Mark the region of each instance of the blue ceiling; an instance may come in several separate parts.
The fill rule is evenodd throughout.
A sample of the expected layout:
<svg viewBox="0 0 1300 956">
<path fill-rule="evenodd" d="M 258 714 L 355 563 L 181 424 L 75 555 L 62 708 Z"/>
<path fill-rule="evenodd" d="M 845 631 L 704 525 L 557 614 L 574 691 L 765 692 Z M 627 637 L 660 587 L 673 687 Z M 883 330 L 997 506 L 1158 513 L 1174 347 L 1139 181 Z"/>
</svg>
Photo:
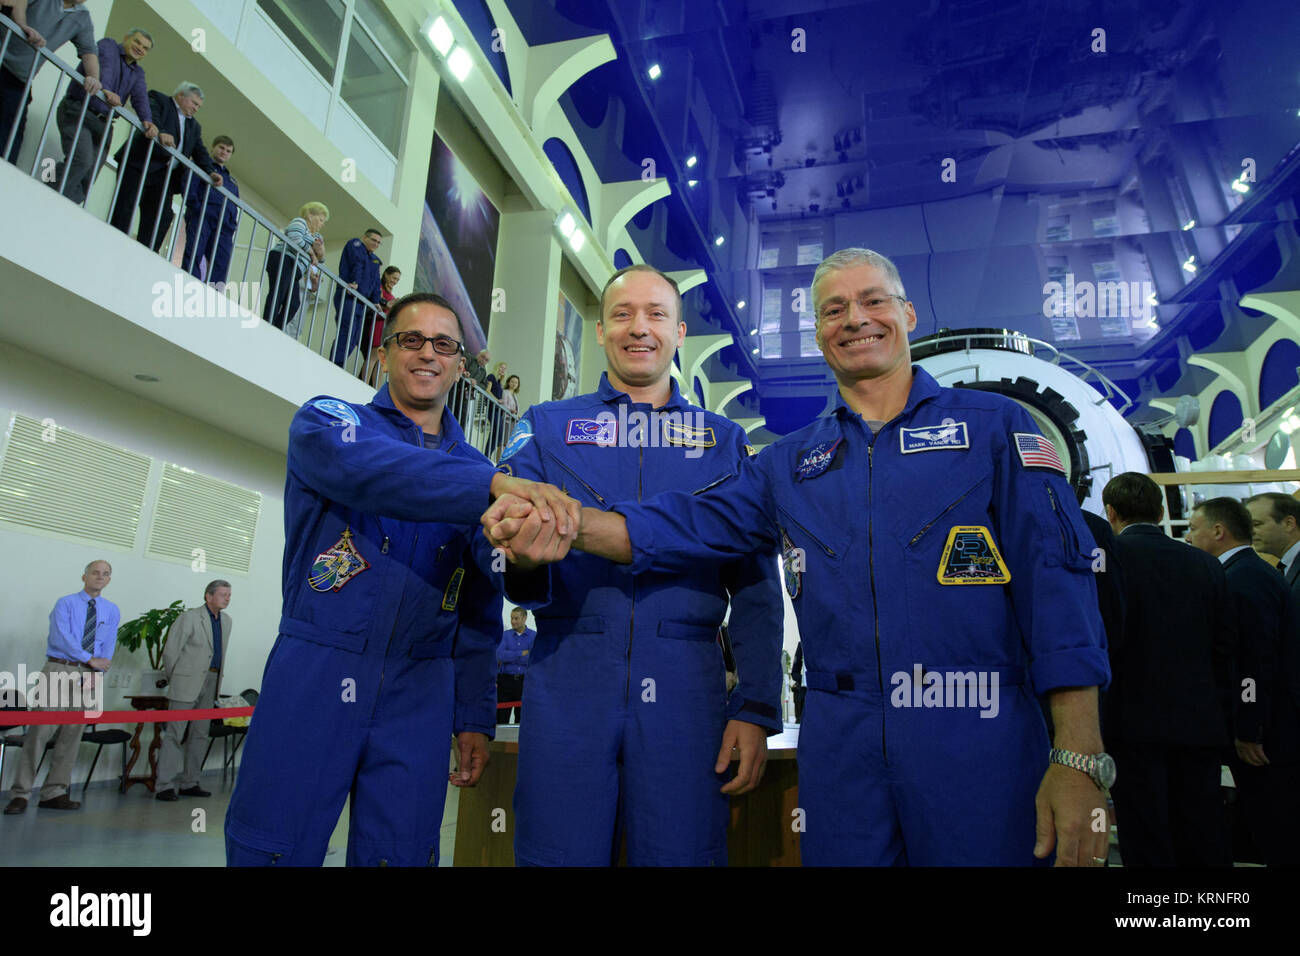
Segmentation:
<svg viewBox="0 0 1300 956">
<path fill-rule="evenodd" d="M 1241 294 L 1270 284 L 1297 246 L 1295 197 L 1300 188 L 1300 5 L 1291 0 L 1019 0 L 933 0 L 927 3 L 851 3 L 809 0 L 507 0 L 530 45 L 609 33 L 619 58 L 580 79 L 561 102 L 603 181 L 641 178 L 646 169 L 673 182 L 673 195 L 644 211 L 628 228 L 648 261 L 664 269 L 704 268 L 711 280 L 686 296 L 691 333 L 730 331 L 739 341 L 709 361 L 711 378 L 752 377 L 756 387 L 739 400 L 779 435 L 803 424 L 824 408 L 831 378 L 811 342 L 811 313 L 799 311 L 816 259 L 846 245 L 868 246 L 894 258 L 919 315 L 917 337 L 944 328 L 1006 326 L 1047 341 L 1102 369 L 1134 399 L 1195 387 L 1199 371 L 1184 364 L 1193 350 L 1244 348 L 1268 323 L 1234 306 Z M 1087 283 L 1124 282 L 1129 301 L 1052 303 L 1055 281 L 1070 295 Z M 456 4 L 488 51 L 492 24 L 483 0 Z M 1244 195 L 1229 185 L 1249 167 L 1255 176 Z"/>
</svg>

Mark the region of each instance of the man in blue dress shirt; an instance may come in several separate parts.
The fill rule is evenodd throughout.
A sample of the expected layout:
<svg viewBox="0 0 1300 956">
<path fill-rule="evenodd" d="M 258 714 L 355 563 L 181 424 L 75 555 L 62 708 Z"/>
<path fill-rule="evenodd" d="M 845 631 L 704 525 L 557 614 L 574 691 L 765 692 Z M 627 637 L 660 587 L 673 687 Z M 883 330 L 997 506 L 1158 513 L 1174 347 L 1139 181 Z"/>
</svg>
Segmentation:
<svg viewBox="0 0 1300 956">
<path fill-rule="evenodd" d="M 498 703 L 521 701 L 525 673 L 537 631 L 527 628 L 527 610 L 517 607 L 511 610 L 511 628 L 505 630 L 502 641 L 497 649 L 498 673 L 497 677 Z M 497 723 L 510 723 L 512 712 L 516 723 L 522 722 L 522 706 L 497 710 Z"/>
<path fill-rule="evenodd" d="M 88 564 L 83 575 L 84 590 L 59 599 L 50 613 L 46 663 L 28 704 L 31 709 L 67 710 L 69 703 L 82 697 L 81 690 L 73 691 L 71 687 L 94 673 L 107 671 L 114 651 L 120 616 L 118 607 L 100 595 L 111 579 L 112 568 L 108 561 L 98 560 Z M 28 730 L 12 788 L 12 799 L 5 810 L 6 814 L 23 813 L 36 777 L 37 764 L 51 736 L 56 735 L 52 762 L 41 791 L 40 807 L 44 809 L 76 810 L 81 804 L 68 798 L 67 793 L 83 727 L 79 723 L 59 726 L 35 725 Z"/>
</svg>

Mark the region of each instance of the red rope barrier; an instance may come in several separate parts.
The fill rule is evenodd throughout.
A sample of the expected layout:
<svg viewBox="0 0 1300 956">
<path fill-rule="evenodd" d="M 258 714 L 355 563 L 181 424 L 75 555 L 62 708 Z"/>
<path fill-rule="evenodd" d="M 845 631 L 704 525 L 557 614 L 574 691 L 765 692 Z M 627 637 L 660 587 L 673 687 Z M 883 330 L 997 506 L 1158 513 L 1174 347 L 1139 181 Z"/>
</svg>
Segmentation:
<svg viewBox="0 0 1300 956">
<path fill-rule="evenodd" d="M 84 711 L 0 711 L 0 725 L 7 726 L 168 722 L 249 716 L 253 714 L 254 706 L 244 707 L 196 709 L 192 710 L 150 710 L 106 711 L 92 717 Z"/>
</svg>

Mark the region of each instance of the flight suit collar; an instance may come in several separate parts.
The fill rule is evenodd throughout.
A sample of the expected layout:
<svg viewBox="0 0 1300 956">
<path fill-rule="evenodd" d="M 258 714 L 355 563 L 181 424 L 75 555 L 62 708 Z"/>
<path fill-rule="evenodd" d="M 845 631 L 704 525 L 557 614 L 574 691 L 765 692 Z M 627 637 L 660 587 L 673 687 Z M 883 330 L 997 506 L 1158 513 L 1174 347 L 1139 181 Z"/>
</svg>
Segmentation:
<svg viewBox="0 0 1300 956">
<path fill-rule="evenodd" d="M 395 406 L 390 396 L 388 383 L 386 381 L 378 390 L 369 405 L 382 411 L 388 418 L 401 427 L 412 428 L 418 427 L 408 417 Z M 449 407 L 444 407 L 441 420 L 441 449 L 448 450 L 450 441 L 460 443 L 465 441 L 464 433 Z"/>
<path fill-rule="evenodd" d="M 913 379 L 907 402 L 898 419 L 906 419 L 922 403 L 938 396 L 942 388 L 932 376 L 923 368 L 912 365 Z M 837 389 L 835 395 L 835 402 L 832 413 L 843 421 L 862 418 L 845 401 L 842 393 Z"/>
<path fill-rule="evenodd" d="M 600 383 L 596 391 L 597 398 L 608 404 L 614 404 L 624 400 L 631 404 L 630 396 L 614 387 L 609 381 L 607 373 L 602 372 Z M 682 395 L 675 378 L 670 377 L 670 385 L 671 391 L 669 399 L 662 408 L 682 411 L 690 409 L 690 405 Z"/>
</svg>

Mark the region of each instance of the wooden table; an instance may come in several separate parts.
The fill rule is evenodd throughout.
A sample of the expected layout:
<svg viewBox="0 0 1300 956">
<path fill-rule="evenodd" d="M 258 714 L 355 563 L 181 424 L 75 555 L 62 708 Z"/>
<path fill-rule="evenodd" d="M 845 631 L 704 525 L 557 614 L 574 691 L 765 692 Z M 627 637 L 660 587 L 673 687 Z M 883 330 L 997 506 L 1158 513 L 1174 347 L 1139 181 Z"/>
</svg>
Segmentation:
<svg viewBox="0 0 1300 956">
<path fill-rule="evenodd" d="M 155 789 L 157 769 L 157 752 L 161 744 L 161 722 L 153 722 L 153 737 L 148 749 L 149 774 L 145 776 L 132 776 L 131 772 L 140 754 L 140 737 L 146 722 L 139 722 L 129 743 L 132 753 L 124 769 L 120 792 L 125 793 L 130 786 L 136 783 L 143 783 L 149 792 L 153 793 Z M 154 696 L 129 696 L 128 698 L 134 710 L 149 710 L 168 709 L 169 702 L 166 697 Z"/>
<path fill-rule="evenodd" d="M 799 866 L 799 833 L 793 828 L 798 801 L 796 750 L 799 728 L 789 727 L 781 734 L 768 738 L 768 761 L 761 784 L 752 792 L 732 799 L 728 835 L 728 860 L 730 866 Z M 514 866 L 513 794 L 517 772 L 518 726 L 498 726 L 497 737 L 490 745 L 491 760 L 475 788 L 460 789 L 454 855 L 454 866 Z"/>
</svg>

